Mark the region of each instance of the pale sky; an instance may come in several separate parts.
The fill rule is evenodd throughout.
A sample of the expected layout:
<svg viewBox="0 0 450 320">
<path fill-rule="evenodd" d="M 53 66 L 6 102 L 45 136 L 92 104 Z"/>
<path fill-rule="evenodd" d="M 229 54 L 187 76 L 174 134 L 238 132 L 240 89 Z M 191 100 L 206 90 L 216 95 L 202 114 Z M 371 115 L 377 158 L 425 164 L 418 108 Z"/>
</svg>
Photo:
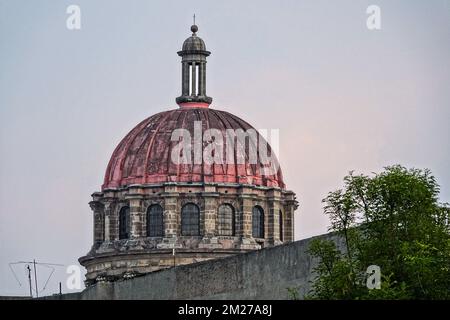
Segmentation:
<svg viewBox="0 0 450 320">
<path fill-rule="evenodd" d="M 161 111 L 176 108 L 175 99 L 180 93 L 180 60 L 176 53 L 188 36 L 193 14 L 197 15 L 198 33 L 212 53 L 208 61 L 207 94 L 215 99 L 211 107 L 228 111 L 246 120 L 256 128 L 280 129 L 280 161 L 288 188 L 296 192 L 300 205 L 296 214 L 295 235 L 297 240 L 327 232 L 328 223 L 320 202 L 328 192 L 340 187 L 344 176 L 351 170 L 368 174 L 394 164 L 431 169 L 441 186 L 441 201 L 450 201 L 450 125 L 450 0 L 418 1 L 403 0 L 393 1 L 286 1 L 164 1 L 48 0 L 34 1 L 0 0 L 0 295 L 27 295 L 28 289 L 24 266 L 14 267 L 21 287 L 8 267 L 8 263 L 33 259 L 67 265 L 76 264 L 79 257 L 86 254 L 92 244 L 92 216 L 88 204 L 92 192 L 100 190 L 107 164 L 114 148 L 130 129 L 146 117 Z M 46 295 L 57 292 L 60 280 L 67 293 L 65 268 L 57 268 L 44 291 L 43 287 L 50 269 L 39 268 L 39 290 Z M 75 3 L 81 7 L 81 30 L 71 31 L 66 28 L 66 7 Z M 381 30 L 368 30 L 366 8 L 373 3 L 381 8 Z"/>
</svg>

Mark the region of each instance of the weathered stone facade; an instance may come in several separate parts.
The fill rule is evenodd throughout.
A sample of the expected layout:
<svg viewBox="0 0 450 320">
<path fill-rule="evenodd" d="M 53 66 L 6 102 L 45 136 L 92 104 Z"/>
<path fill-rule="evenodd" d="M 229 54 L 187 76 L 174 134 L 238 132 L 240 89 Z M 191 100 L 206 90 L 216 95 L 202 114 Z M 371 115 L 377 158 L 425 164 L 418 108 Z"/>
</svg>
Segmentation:
<svg viewBox="0 0 450 320">
<path fill-rule="evenodd" d="M 132 277 L 136 274 L 146 273 L 174 266 L 227 256 L 231 254 L 249 251 L 293 241 L 293 214 L 297 204 L 294 193 L 280 189 L 237 184 L 165 183 L 157 185 L 135 186 L 114 190 L 106 190 L 93 194 L 93 200 L 90 204 L 93 211 L 94 225 L 94 244 L 90 252 L 84 257 L 80 258 L 80 263 L 87 268 L 86 280 L 88 284 L 104 279 L 113 280 L 124 277 Z M 181 212 L 183 205 L 192 203 L 200 207 L 200 217 L 199 221 L 200 231 L 198 236 L 182 236 L 181 231 Z M 163 209 L 164 236 L 160 237 L 147 237 L 147 209 L 154 204 L 159 204 Z M 234 234 L 229 236 L 218 235 L 218 209 L 222 203 L 229 205 L 234 209 Z M 255 238 L 252 234 L 252 211 L 255 206 L 262 207 L 264 214 L 264 238 Z M 119 212 L 125 205 L 130 207 L 130 239 L 119 239 Z M 278 217 L 281 211 L 282 218 Z"/>
</svg>

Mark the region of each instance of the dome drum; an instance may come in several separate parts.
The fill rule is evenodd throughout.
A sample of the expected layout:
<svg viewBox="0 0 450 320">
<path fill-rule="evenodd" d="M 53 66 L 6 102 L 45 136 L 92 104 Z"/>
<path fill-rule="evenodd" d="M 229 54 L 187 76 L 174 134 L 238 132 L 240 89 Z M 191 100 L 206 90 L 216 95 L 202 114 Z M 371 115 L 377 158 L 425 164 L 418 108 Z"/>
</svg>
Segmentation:
<svg viewBox="0 0 450 320">
<path fill-rule="evenodd" d="M 87 268 L 87 284 L 95 283 L 105 275 L 113 275 L 140 274 L 170 267 L 223 257 L 233 254 L 251 251 L 293 240 L 293 221 L 291 217 L 297 205 L 294 193 L 278 188 L 261 187 L 250 185 L 219 183 L 186 183 L 176 182 L 150 185 L 135 185 L 94 193 L 90 204 L 94 214 L 94 244 L 90 252 L 84 257 L 80 258 L 80 262 Z M 163 232 L 157 236 L 150 235 L 149 213 L 154 206 L 160 206 L 162 214 L 161 224 Z M 186 206 L 195 206 L 198 210 L 198 216 L 194 219 L 197 227 L 194 233 L 186 233 L 183 217 Z M 124 208 L 129 208 L 129 238 L 120 239 L 120 215 Z M 255 225 L 252 221 L 255 207 L 263 213 L 260 227 L 263 237 L 255 237 Z M 229 215 L 227 220 L 223 207 L 228 209 Z"/>
</svg>

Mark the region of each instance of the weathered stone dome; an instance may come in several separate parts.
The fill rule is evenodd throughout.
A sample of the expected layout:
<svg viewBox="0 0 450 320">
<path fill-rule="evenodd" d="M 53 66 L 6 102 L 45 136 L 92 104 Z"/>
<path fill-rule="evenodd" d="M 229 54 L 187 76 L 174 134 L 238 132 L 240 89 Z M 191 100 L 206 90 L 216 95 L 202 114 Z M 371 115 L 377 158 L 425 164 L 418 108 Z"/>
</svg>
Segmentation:
<svg viewBox="0 0 450 320">
<path fill-rule="evenodd" d="M 206 51 L 206 47 L 205 43 L 201 38 L 194 34 L 195 35 L 193 35 L 185 40 L 182 46 L 182 50 L 185 51 Z"/>
<path fill-rule="evenodd" d="M 180 108 L 155 114 L 141 122 L 126 135 L 113 152 L 107 168 L 101 192 L 94 192 L 90 204 L 93 214 L 93 245 L 88 254 L 80 258 L 79 262 L 86 267 L 86 285 L 100 281 L 115 281 L 179 265 L 214 259 L 293 241 L 294 212 L 298 205 L 294 192 L 286 190 L 276 155 L 263 137 L 250 124 L 230 113 L 209 108 L 213 98 L 206 95 L 206 59 L 210 54 L 202 40 L 195 35 L 198 29 L 194 24 L 191 28 L 193 35 L 186 40 L 178 54 L 181 58 L 181 95 L 175 99 Z"/>
<path fill-rule="evenodd" d="M 150 184 L 170 182 L 233 183 L 285 188 L 280 167 L 276 174 L 271 175 L 263 174 L 263 167 L 268 166 L 261 163 L 260 158 L 257 156 L 257 162 L 250 160 L 248 141 L 245 148 L 233 147 L 233 158 L 238 160 L 238 156 L 245 157 L 245 163 L 235 161 L 231 164 L 226 162 L 226 129 L 241 129 L 245 132 L 253 127 L 242 119 L 228 112 L 205 108 L 181 108 L 156 114 L 144 120 L 128 133 L 115 149 L 107 167 L 102 190 L 137 184 Z M 172 133 L 177 129 L 186 129 L 194 140 L 194 125 L 195 121 L 201 128 L 202 137 L 206 129 L 218 129 L 224 138 L 223 155 L 223 164 L 208 164 L 204 161 L 199 164 L 177 164 L 173 162 L 171 156 L 174 148 L 180 141 L 172 141 Z M 203 140 L 202 151 L 209 141 Z M 245 155 L 238 154 L 245 149 Z M 258 139 L 265 139 L 258 134 L 257 134 Z M 270 155 L 271 149 L 268 145 L 268 154 Z"/>
</svg>

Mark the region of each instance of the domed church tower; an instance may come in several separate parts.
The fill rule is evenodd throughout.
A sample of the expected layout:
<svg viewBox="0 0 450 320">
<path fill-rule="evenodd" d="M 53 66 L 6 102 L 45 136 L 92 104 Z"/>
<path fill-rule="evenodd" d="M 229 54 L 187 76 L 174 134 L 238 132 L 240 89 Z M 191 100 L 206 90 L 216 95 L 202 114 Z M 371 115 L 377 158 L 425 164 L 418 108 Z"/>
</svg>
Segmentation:
<svg viewBox="0 0 450 320">
<path fill-rule="evenodd" d="M 92 250 L 78 261 L 87 269 L 86 280 L 87 285 L 100 281 L 112 281 L 179 265 L 223 257 L 293 241 L 294 212 L 298 205 L 293 192 L 286 189 L 277 159 L 264 138 L 247 122 L 227 112 L 209 108 L 213 99 L 206 95 L 206 59 L 210 54 L 201 38 L 197 36 L 198 27 L 194 24 L 191 28 L 192 34 L 184 43 L 178 54 L 182 59 L 182 93 L 176 100 L 178 108 L 153 115 L 143 121 L 128 133 L 115 149 L 107 167 L 101 192 L 94 192 L 90 203 L 93 213 L 94 229 Z M 263 154 L 271 155 L 269 162 Z"/>
</svg>

